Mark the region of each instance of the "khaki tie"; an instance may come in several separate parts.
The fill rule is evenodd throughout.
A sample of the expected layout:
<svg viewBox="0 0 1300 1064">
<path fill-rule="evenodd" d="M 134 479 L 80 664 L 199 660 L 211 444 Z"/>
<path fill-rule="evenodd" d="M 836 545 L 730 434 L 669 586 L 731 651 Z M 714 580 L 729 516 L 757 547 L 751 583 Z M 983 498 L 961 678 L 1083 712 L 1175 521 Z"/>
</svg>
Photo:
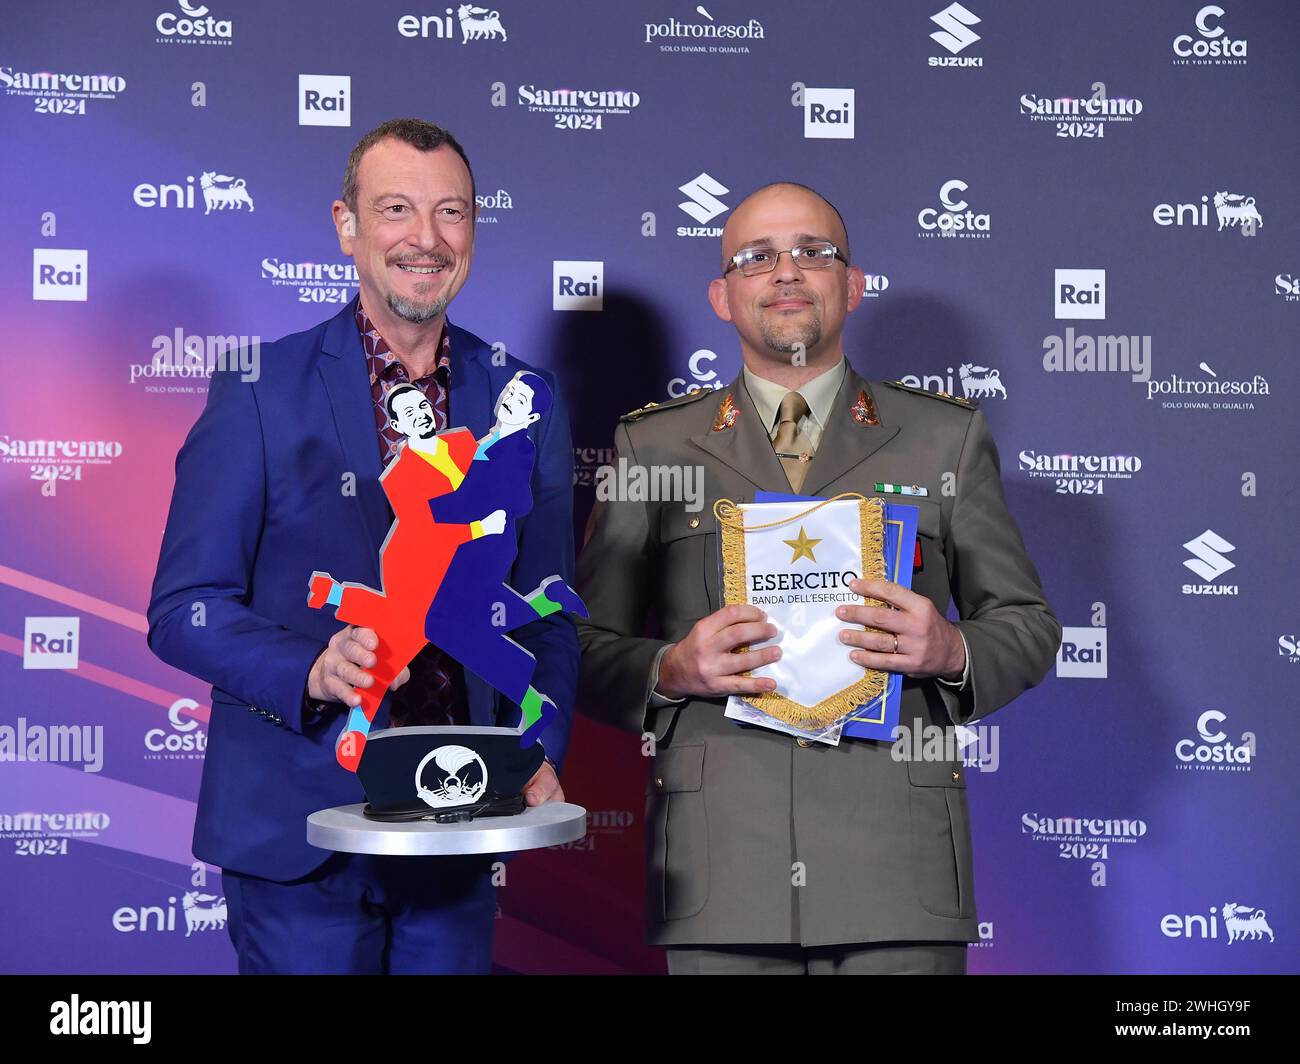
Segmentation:
<svg viewBox="0 0 1300 1064">
<path fill-rule="evenodd" d="M 792 490 L 798 492 L 803 484 L 814 450 L 806 436 L 797 429 L 799 421 L 810 413 L 807 401 L 798 391 L 790 391 L 781 400 L 778 412 L 778 423 L 772 442 Z"/>
</svg>

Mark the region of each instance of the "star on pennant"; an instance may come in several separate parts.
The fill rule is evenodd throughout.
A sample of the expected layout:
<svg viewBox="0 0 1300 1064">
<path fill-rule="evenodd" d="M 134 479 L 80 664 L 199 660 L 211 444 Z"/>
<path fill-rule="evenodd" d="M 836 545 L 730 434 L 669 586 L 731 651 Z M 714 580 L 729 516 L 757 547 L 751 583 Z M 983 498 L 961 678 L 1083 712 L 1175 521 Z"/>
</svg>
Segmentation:
<svg viewBox="0 0 1300 1064">
<path fill-rule="evenodd" d="M 822 541 L 820 538 L 812 539 L 807 536 L 802 524 L 799 529 L 799 535 L 797 539 L 783 541 L 786 545 L 791 547 L 794 551 L 791 561 L 791 565 L 801 557 L 805 556 L 812 562 L 817 562 L 813 553 L 813 548 Z"/>
</svg>

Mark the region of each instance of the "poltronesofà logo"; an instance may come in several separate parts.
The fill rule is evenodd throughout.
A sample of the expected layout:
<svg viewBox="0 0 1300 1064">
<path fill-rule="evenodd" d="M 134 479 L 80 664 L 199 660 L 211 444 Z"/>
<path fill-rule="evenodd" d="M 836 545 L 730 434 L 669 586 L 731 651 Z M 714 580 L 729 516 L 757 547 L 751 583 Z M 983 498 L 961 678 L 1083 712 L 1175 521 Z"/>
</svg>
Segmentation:
<svg viewBox="0 0 1300 1064">
<path fill-rule="evenodd" d="M 765 33 L 762 23 L 756 19 L 751 18 L 744 22 L 719 22 L 703 3 L 693 9 L 702 20 L 684 22 L 671 17 L 662 22 L 644 24 L 644 44 L 656 44 L 659 51 L 669 53 L 720 54 L 750 54 L 750 44 L 764 39 Z"/>
<path fill-rule="evenodd" d="M 1256 401 L 1270 395 L 1270 386 L 1267 379 L 1257 373 L 1250 378 L 1220 378 L 1217 372 L 1203 360 L 1197 367 L 1206 377 L 1199 379 L 1185 378 L 1173 372 L 1167 377 L 1145 380 L 1147 399 L 1161 398 L 1160 408 L 1181 410 L 1252 411 L 1256 409 Z"/>
<path fill-rule="evenodd" d="M 188 334 L 179 325 L 169 334 L 161 334 L 152 338 L 152 359 L 147 363 L 130 364 L 129 380 L 132 385 L 144 381 L 145 390 L 151 392 L 205 392 L 208 380 L 217 372 L 238 373 L 242 382 L 251 383 L 260 379 L 260 337 L 255 335 Z M 196 386 L 195 381 L 203 381 L 203 387 Z"/>
<path fill-rule="evenodd" d="M 495 192 L 487 193 L 476 193 L 475 202 L 479 212 L 475 224 L 497 224 L 502 220 L 500 214 L 514 209 L 512 197 L 507 190 L 498 188 Z"/>
</svg>

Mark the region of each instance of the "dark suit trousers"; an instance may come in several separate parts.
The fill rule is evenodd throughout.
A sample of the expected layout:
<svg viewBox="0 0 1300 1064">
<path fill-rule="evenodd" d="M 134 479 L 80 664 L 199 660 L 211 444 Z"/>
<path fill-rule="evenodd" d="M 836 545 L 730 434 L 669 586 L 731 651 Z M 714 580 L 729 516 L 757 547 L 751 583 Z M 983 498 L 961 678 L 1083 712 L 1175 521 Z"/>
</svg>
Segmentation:
<svg viewBox="0 0 1300 1064">
<path fill-rule="evenodd" d="M 283 883 L 223 870 L 222 877 L 228 910 L 228 931 L 238 954 L 240 974 L 485 974 L 490 973 L 496 902 L 488 857 L 392 857 L 338 853 L 303 879 Z"/>
<path fill-rule="evenodd" d="M 831 974 L 853 975 L 922 974 L 966 975 L 967 944 L 963 942 L 891 942 L 875 944 L 859 944 L 806 947 L 796 944 L 770 944 L 750 946 L 719 946 L 707 948 L 669 947 L 666 952 L 670 975 L 743 975 L 770 974 L 774 975 Z"/>
</svg>

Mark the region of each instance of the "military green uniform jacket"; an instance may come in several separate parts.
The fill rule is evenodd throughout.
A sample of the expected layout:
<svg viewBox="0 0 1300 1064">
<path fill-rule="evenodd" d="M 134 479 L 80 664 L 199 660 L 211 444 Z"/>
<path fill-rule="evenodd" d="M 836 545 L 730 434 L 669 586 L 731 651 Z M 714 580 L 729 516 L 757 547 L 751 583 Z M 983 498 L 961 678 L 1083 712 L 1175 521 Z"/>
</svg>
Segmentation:
<svg viewBox="0 0 1300 1064">
<path fill-rule="evenodd" d="M 626 415 L 616 429 L 617 456 L 640 466 L 703 467 L 703 508 L 689 513 L 682 501 L 598 501 L 591 534 L 578 564 L 578 589 L 591 614 L 579 627 L 582 647 L 580 706 L 598 719 L 656 738 L 646 809 L 649 940 L 658 944 L 791 943 L 814 945 L 912 940 L 977 940 L 977 925 L 965 771 L 960 761 L 895 760 L 889 743 L 856 740 L 803 746 L 785 734 L 737 724 L 724 717 L 725 698 L 695 698 L 661 709 L 648 708 L 657 658 L 666 644 L 682 639 L 699 619 L 721 608 L 714 500 L 752 501 L 756 490 L 789 492 L 789 484 L 740 377 L 728 388 Z M 800 493 L 824 497 L 849 490 L 876 497 L 875 482 L 925 485 L 929 497 L 888 497 L 917 507 L 923 566 L 912 586 L 944 612 L 952 595 L 969 650 L 971 676 L 961 692 L 930 679 L 904 681 L 899 723 L 908 726 L 968 724 L 1005 705 L 1042 678 L 1054 659 L 1062 632 L 1004 500 L 996 450 L 983 415 L 963 402 L 890 386 L 872 386 L 848 369 Z M 848 653 L 839 643 L 826 653 Z"/>
</svg>

